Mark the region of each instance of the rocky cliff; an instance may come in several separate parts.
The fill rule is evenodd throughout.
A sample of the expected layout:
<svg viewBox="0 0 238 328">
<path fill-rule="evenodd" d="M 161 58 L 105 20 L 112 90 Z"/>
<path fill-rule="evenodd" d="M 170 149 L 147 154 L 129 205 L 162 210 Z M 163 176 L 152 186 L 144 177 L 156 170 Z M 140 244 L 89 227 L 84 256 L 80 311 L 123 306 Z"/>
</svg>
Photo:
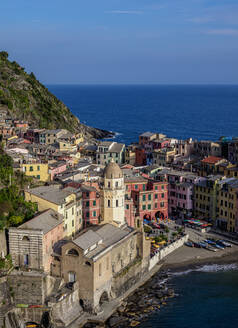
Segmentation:
<svg viewBox="0 0 238 328">
<path fill-rule="evenodd" d="M 4 52 L 0 52 L 0 110 L 7 110 L 10 116 L 28 121 L 32 127 L 46 128 L 50 129 L 61 128 L 65 128 L 72 132 L 82 131 L 87 137 L 100 138 L 108 137 L 112 135 L 110 132 L 94 128 L 81 124 L 78 118 L 74 116 L 66 106 L 58 99 L 43 85 L 38 81 L 33 73 L 28 74 L 18 63 L 9 61 L 8 57 L 8 53 L 3 51 Z"/>
</svg>

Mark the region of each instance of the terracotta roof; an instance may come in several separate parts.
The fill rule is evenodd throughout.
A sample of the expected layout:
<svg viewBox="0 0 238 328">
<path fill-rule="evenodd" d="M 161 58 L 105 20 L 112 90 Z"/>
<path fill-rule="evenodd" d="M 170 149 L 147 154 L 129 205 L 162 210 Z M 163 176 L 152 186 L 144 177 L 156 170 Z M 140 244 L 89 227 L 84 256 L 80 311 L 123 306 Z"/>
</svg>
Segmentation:
<svg viewBox="0 0 238 328">
<path fill-rule="evenodd" d="M 222 160 L 222 158 L 220 157 L 210 156 L 208 157 L 203 159 L 202 162 L 205 163 L 212 164 L 216 164 L 218 162 Z"/>
</svg>

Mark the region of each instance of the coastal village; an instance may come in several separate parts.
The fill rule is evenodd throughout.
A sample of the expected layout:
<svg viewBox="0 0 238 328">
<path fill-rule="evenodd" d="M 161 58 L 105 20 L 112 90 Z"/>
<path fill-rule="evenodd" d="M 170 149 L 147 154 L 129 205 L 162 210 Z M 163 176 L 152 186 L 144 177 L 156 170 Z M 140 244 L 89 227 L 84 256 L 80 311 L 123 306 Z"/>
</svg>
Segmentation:
<svg viewBox="0 0 238 328">
<path fill-rule="evenodd" d="M 99 140 L 87 137 L 83 132 L 73 133 L 65 129 L 40 129 L 11 115 L 5 110 L 0 110 L 0 136 L 3 153 L 10 159 L 14 173 L 26 180 L 20 193 L 26 204 L 31 204 L 34 211 L 26 217 L 14 218 L 0 228 L 0 327 L 9 328 L 40 327 L 65 328 L 94 327 L 133 327 L 139 325 L 140 321 L 133 310 L 127 311 L 128 315 L 124 325 L 119 315 L 111 317 L 116 310 L 125 308 L 125 299 L 136 291 L 140 297 L 138 289 L 162 267 L 165 259 L 181 247 L 185 247 L 198 256 L 203 253 L 220 252 L 238 242 L 238 138 L 221 137 L 218 141 L 180 140 L 158 132 L 143 132 L 133 144 L 127 145 L 111 140 Z M 151 310 L 158 309 L 174 291 L 167 290 L 166 294 L 160 293 L 155 304 L 150 305 Z M 9 188 L 13 184 L 11 173 L 7 176 L 7 182 L 0 180 L 0 189 Z M 0 221 L 7 217 L 12 210 L 0 204 Z M 214 235 L 208 240 L 207 233 Z M 206 237 L 197 238 L 198 234 Z"/>
</svg>

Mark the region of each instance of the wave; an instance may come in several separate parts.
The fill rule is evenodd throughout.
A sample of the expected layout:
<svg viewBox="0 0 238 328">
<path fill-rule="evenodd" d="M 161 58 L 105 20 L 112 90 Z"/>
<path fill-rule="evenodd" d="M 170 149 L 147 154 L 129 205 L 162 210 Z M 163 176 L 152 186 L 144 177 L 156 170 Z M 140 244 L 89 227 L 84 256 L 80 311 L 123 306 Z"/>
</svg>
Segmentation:
<svg viewBox="0 0 238 328">
<path fill-rule="evenodd" d="M 104 138 L 104 140 L 108 140 L 115 139 L 119 136 L 123 135 L 123 133 L 118 132 L 108 131 L 111 132 L 113 135 L 114 133 L 114 135 L 108 138 Z"/>
<path fill-rule="evenodd" d="M 238 269 L 238 265 L 235 263 L 231 264 L 226 264 L 220 265 L 216 264 L 210 265 L 205 265 L 197 269 L 196 271 L 205 272 L 211 272 L 228 271 L 233 271 Z"/>
<path fill-rule="evenodd" d="M 238 264 L 234 263 L 232 264 L 225 264 L 217 265 L 219 264 L 203 265 L 204 266 L 194 268 L 179 272 L 176 272 L 170 273 L 170 276 L 177 276 L 186 275 L 192 272 L 208 272 L 206 273 L 212 272 L 231 271 L 238 270 Z"/>
</svg>

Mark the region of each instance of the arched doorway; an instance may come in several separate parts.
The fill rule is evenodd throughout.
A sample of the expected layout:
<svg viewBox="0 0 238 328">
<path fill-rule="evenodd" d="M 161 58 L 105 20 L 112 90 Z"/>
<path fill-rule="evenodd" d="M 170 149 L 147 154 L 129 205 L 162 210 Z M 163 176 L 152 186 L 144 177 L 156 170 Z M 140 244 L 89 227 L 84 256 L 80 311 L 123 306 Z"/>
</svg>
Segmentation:
<svg viewBox="0 0 238 328">
<path fill-rule="evenodd" d="M 164 214 L 162 212 L 158 211 L 155 213 L 155 218 L 158 219 L 164 219 Z"/>
<path fill-rule="evenodd" d="M 151 217 L 150 214 L 146 214 L 143 216 L 143 220 L 147 221 L 151 221 Z"/>
<path fill-rule="evenodd" d="M 41 322 L 41 326 L 38 327 L 48 328 L 52 328 L 49 312 L 44 312 L 42 316 Z"/>
<path fill-rule="evenodd" d="M 107 302 L 109 302 L 109 300 L 108 293 L 105 291 L 104 291 L 101 296 L 100 299 L 99 304 L 100 306 Z"/>
</svg>

